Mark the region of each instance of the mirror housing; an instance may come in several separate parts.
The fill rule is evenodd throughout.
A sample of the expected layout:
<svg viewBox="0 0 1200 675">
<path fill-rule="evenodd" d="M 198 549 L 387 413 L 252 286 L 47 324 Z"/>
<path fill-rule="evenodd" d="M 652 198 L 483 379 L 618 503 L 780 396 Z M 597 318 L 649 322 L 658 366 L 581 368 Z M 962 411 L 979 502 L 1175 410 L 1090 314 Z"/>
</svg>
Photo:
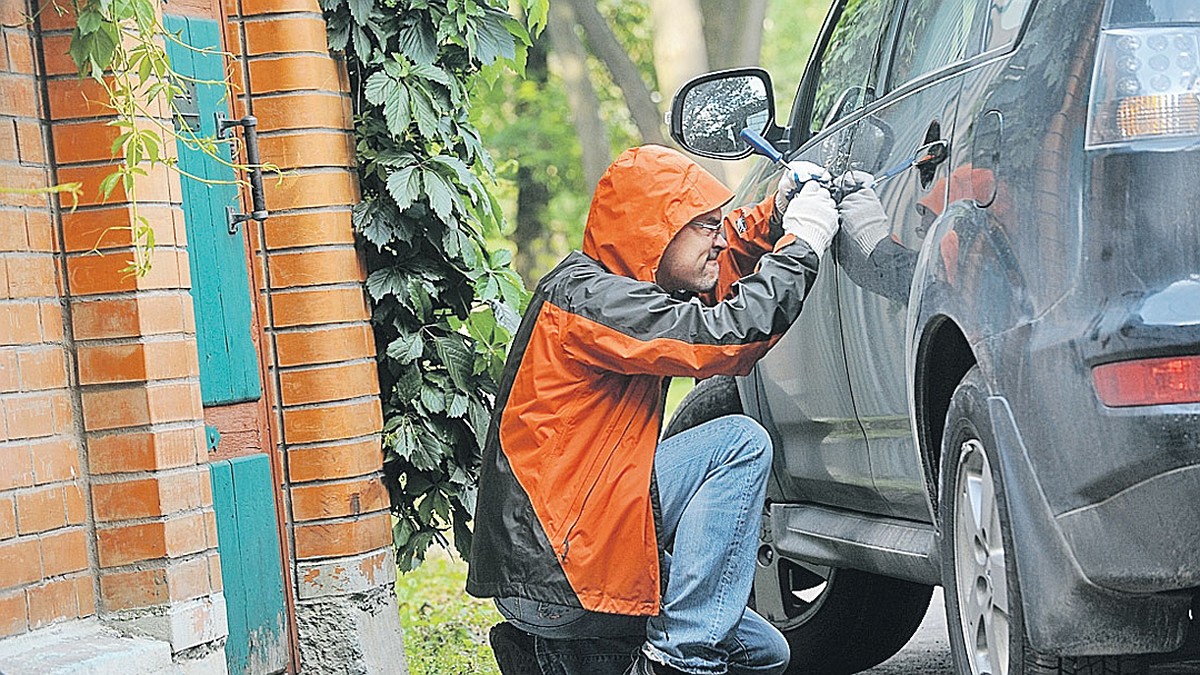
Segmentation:
<svg viewBox="0 0 1200 675">
<path fill-rule="evenodd" d="M 764 69 L 749 67 L 719 71 L 698 76 L 684 84 L 673 97 L 669 119 L 670 135 L 683 149 L 700 156 L 715 159 L 730 160 L 741 159 L 751 154 L 755 149 L 739 136 L 743 129 L 750 128 L 776 145 L 783 136 L 783 130 L 774 124 L 774 103 L 771 79 Z"/>
</svg>

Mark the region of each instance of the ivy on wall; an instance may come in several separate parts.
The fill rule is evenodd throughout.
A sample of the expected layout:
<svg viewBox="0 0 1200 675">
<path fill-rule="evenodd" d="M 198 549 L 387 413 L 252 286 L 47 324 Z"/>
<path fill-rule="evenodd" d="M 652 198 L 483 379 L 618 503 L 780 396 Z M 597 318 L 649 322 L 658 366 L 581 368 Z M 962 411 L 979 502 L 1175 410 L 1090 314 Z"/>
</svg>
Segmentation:
<svg viewBox="0 0 1200 675">
<path fill-rule="evenodd" d="M 485 243 L 503 225 L 500 209 L 479 174 L 489 178 L 495 168 L 468 116 L 471 90 L 506 67 L 521 72 L 530 37 L 544 28 L 549 0 L 518 0 L 524 23 L 513 16 L 499 0 L 323 0 L 331 49 L 345 54 L 354 99 L 356 146 L 363 201 L 353 210 L 353 221 L 368 262 L 367 289 L 372 299 L 384 417 L 384 468 L 395 520 L 394 537 L 400 569 L 415 568 L 432 542 L 446 543 L 444 532 L 451 529 L 459 552 L 467 552 L 482 448 L 504 356 L 528 296 L 506 250 L 489 251 Z"/>
</svg>

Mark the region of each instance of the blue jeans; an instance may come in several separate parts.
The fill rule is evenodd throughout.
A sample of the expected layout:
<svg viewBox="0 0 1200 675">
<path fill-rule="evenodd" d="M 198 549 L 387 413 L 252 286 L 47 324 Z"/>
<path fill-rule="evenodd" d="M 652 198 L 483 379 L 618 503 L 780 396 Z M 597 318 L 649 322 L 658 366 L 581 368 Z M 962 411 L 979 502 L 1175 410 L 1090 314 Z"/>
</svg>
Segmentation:
<svg viewBox="0 0 1200 675">
<path fill-rule="evenodd" d="M 753 579 L 765 488 L 772 460 L 771 438 L 756 421 L 741 415 L 730 415 L 709 421 L 660 442 L 654 460 L 661 512 L 662 540 L 667 542 L 667 585 L 660 614 L 649 618 L 604 614 L 517 598 L 498 599 L 499 611 L 520 629 L 540 637 L 538 655 L 544 672 L 567 675 L 582 671 L 563 664 L 578 662 L 580 648 L 589 663 L 605 663 L 610 670 L 597 669 L 593 672 L 622 673 L 617 663 L 630 664 L 629 638 L 645 638 L 640 650 L 652 660 L 693 674 L 778 675 L 787 667 L 791 652 L 781 633 L 746 606 Z M 601 644 L 580 638 L 606 638 Z"/>
</svg>

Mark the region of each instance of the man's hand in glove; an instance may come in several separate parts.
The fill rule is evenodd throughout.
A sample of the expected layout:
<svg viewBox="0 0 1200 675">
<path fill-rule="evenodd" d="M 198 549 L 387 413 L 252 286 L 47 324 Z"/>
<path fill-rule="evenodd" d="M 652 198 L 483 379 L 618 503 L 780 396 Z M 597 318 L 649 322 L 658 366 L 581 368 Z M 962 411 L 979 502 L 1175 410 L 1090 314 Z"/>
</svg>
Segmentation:
<svg viewBox="0 0 1200 675">
<path fill-rule="evenodd" d="M 779 182 L 775 200 L 775 208 L 778 215 L 786 212 L 788 204 L 798 193 L 802 186 L 814 180 L 828 182 L 831 178 L 830 174 L 822 167 L 811 162 L 797 160 L 788 164 Z"/>
<path fill-rule="evenodd" d="M 837 206 L 827 188 L 816 180 L 805 182 L 798 194 L 788 203 L 782 219 L 782 225 L 785 233 L 793 235 L 809 244 L 819 257 L 826 251 L 838 227 L 838 215 Z"/>
<path fill-rule="evenodd" d="M 889 219 L 872 187 L 875 178 L 869 173 L 857 171 L 851 171 L 839 177 L 834 183 L 846 193 L 837 206 L 840 213 L 842 230 L 849 236 L 864 257 L 869 256 L 879 242 L 889 234 Z"/>
</svg>

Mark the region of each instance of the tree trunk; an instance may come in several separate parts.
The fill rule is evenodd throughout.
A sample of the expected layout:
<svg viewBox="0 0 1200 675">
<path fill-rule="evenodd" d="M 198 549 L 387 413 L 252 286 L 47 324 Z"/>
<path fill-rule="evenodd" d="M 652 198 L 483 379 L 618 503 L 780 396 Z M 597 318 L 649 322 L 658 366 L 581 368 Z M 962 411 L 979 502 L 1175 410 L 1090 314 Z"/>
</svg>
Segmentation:
<svg viewBox="0 0 1200 675">
<path fill-rule="evenodd" d="M 532 286 L 535 281 L 538 253 L 544 249 L 544 241 L 547 235 L 545 215 L 550 198 L 550 190 L 539 178 L 536 171 L 523 163 L 517 169 L 517 199 L 516 224 L 513 235 L 515 247 L 514 266 L 527 285 Z M 529 49 L 526 64 L 526 81 L 533 83 L 539 88 L 547 87 L 548 81 L 547 48 L 544 40 L 535 40 Z M 518 98 L 515 110 L 520 117 L 537 115 L 528 101 Z"/>
<path fill-rule="evenodd" d="M 651 0 L 653 27 L 653 48 L 655 67 L 660 91 L 665 101 L 669 100 L 687 80 L 709 70 L 708 52 L 705 41 L 704 20 L 698 0 Z"/>
<path fill-rule="evenodd" d="M 642 78 L 640 72 L 614 34 L 606 19 L 600 13 L 592 0 L 566 0 L 574 12 L 575 18 L 586 34 L 591 53 L 603 62 L 624 95 L 629 112 L 644 142 L 662 144 L 667 142 L 663 132 L 661 114 L 652 97 L 650 89 Z"/>
<path fill-rule="evenodd" d="M 699 0 L 704 21 L 703 26 L 705 41 L 709 48 L 709 64 L 714 70 L 757 65 L 760 61 L 764 21 L 767 9 L 767 0 Z"/>
<path fill-rule="evenodd" d="M 563 81 L 582 152 L 582 167 L 587 194 L 593 191 L 601 176 L 611 161 L 611 144 L 607 127 L 599 115 L 600 104 L 587 69 L 587 51 L 575 32 L 575 18 L 569 6 L 561 2 L 551 2 L 546 32 L 550 39 L 552 50 L 550 63 L 555 72 Z"/>
</svg>

